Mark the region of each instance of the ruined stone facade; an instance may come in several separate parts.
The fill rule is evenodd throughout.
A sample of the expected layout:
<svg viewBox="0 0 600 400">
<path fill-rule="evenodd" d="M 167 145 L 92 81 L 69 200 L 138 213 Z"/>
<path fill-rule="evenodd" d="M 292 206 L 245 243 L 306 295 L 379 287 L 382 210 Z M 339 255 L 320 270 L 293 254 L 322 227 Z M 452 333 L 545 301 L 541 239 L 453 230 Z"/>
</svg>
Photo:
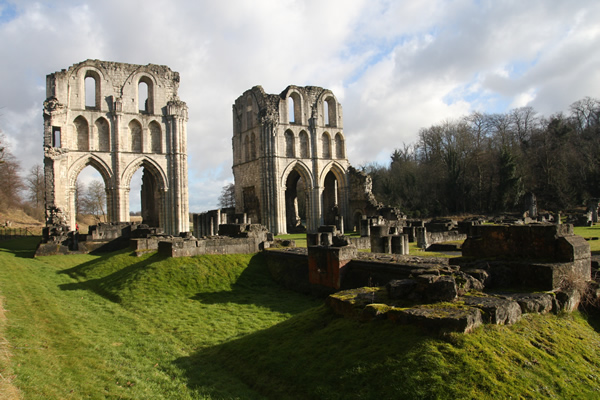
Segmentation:
<svg viewBox="0 0 600 400">
<path fill-rule="evenodd" d="M 233 172 L 235 181 L 236 213 L 246 213 L 250 222 L 265 225 L 274 234 L 293 233 L 305 229 L 309 232 L 316 232 L 320 225 L 335 225 L 342 230 L 351 224 L 351 211 L 349 206 L 348 171 L 349 164 L 346 155 L 342 108 L 331 90 L 309 86 L 305 87 L 289 86 L 279 95 L 265 93 L 262 87 L 256 86 L 241 95 L 233 105 Z"/>
<path fill-rule="evenodd" d="M 46 210 L 60 210 L 71 229 L 75 227 L 76 215 L 75 200 L 77 176 L 87 166 L 93 166 L 102 176 L 106 190 L 108 222 L 129 222 L 129 193 L 132 176 L 139 168 L 143 168 L 142 189 L 142 213 L 145 224 L 161 228 L 165 233 L 174 234 L 189 231 L 187 175 L 187 128 L 188 110 L 186 104 L 178 98 L 179 74 L 164 66 L 149 64 L 145 66 L 94 60 L 88 60 L 47 76 L 47 98 L 44 104 L 44 162 L 46 185 Z"/>
</svg>

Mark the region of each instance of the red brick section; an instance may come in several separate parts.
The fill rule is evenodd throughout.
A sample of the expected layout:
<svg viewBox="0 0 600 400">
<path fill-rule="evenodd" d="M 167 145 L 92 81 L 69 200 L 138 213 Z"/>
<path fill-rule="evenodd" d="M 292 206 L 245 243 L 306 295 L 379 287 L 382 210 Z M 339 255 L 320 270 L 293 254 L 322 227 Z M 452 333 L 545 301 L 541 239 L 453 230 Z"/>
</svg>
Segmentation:
<svg viewBox="0 0 600 400">
<path fill-rule="evenodd" d="M 357 252 L 356 247 L 352 246 L 336 247 L 312 246 L 308 248 L 309 278 L 310 283 L 324 286 L 336 289 L 340 289 L 342 280 L 344 273 L 344 268 L 351 260 L 357 256 Z"/>
</svg>

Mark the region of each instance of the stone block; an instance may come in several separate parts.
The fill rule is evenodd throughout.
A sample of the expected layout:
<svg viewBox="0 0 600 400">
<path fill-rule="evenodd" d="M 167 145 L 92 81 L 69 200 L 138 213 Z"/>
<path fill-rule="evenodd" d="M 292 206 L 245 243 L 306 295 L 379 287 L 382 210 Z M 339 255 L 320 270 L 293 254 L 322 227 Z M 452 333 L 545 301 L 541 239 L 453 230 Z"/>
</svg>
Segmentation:
<svg viewBox="0 0 600 400">
<path fill-rule="evenodd" d="M 387 318 L 401 324 L 410 324 L 419 326 L 429 332 L 438 333 L 447 333 L 454 332 L 467 333 L 471 331 L 482 324 L 482 320 L 481 311 L 476 308 L 456 306 L 435 306 L 431 307 L 423 307 L 404 309 L 393 308 L 387 312 Z"/>
<path fill-rule="evenodd" d="M 510 325 L 519 321 L 521 317 L 521 308 L 517 302 L 512 300 L 494 297 L 482 297 L 468 296 L 464 298 L 464 305 L 472 306 L 481 309 L 483 313 L 484 322 L 502 325 Z"/>
<path fill-rule="evenodd" d="M 537 313 L 544 314 L 552 311 L 554 295 L 547 293 L 516 293 L 514 294 L 504 294 L 503 297 L 517 302 L 521 308 L 521 313 Z"/>
</svg>

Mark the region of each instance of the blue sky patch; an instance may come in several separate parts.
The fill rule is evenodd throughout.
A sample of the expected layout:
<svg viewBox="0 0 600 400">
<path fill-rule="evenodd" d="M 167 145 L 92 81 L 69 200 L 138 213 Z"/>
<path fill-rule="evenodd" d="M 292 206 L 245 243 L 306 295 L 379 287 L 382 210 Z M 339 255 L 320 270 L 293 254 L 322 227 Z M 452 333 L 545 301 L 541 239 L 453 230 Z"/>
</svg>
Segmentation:
<svg viewBox="0 0 600 400">
<path fill-rule="evenodd" d="M 0 24 L 3 24 L 9 22 L 17 17 L 17 10 L 15 5 L 5 0 L 0 0 Z"/>
</svg>

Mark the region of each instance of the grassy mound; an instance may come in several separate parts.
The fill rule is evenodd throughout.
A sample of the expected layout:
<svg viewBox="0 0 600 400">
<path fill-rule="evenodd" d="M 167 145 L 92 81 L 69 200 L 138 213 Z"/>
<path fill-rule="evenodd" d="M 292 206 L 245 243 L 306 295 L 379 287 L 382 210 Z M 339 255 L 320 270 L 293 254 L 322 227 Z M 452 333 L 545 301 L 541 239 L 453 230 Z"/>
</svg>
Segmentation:
<svg viewBox="0 0 600 400">
<path fill-rule="evenodd" d="M 14 378 L 11 382 L 27 399 L 140 398 L 192 399 L 196 398 L 351 399 L 411 398 L 597 398 L 600 385 L 600 340 L 595 319 L 586 319 L 581 314 L 565 315 L 528 316 L 514 326 L 485 326 L 468 335 L 452 335 L 442 338 L 426 335 L 416 329 L 384 321 L 362 323 L 338 317 L 325 308 L 322 301 L 287 291 L 271 282 L 262 255 L 205 256 L 171 259 L 153 254 L 138 258 L 126 251 L 102 255 L 80 255 L 31 258 L 35 242 L 30 239 L 0 243 L 0 294 L 5 298 L 6 322 L 0 326 L 13 358 L 0 358 L 0 374 Z"/>
</svg>

